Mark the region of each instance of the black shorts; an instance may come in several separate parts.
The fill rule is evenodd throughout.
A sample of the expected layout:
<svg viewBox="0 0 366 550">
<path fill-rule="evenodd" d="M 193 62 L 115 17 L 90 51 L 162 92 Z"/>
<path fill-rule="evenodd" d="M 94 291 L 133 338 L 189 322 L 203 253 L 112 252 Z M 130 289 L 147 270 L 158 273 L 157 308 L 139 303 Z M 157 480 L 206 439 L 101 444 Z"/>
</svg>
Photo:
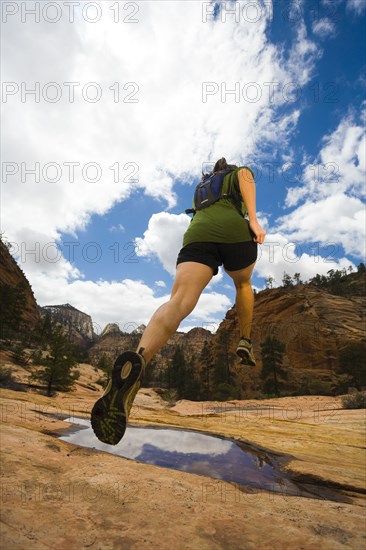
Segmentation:
<svg viewBox="0 0 366 550">
<path fill-rule="evenodd" d="M 250 265 L 256 261 L 258 250 L 258 244 L 253 241 L 244 241 L 246 242 L 232 243 L 193 242 L 187 245 L 180 250 L 176 264 L 177 265 L 183 262 L 191 261 L 201 263 L 212 268 L 215 276 L 218 272 L 218 266 L 223 265 L 226 270 L 233 271 L 242 269 Z"/>
</svg>

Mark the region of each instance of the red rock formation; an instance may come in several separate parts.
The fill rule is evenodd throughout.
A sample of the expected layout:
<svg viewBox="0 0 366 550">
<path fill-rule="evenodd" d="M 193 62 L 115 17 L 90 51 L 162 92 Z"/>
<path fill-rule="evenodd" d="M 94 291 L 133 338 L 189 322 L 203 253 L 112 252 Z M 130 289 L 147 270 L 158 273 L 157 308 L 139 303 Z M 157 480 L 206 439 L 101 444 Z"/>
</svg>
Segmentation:
<svg viewBox="0 0 366 550">
<path fill-rule="evenodd" d="M 327 382 L 335 382 L 336 378 L 335 374 L 339 366 L 339 352 L 348 344 L 366 339 L 365 315 L 366 297 L 359 295 L 360 288 L 364 288 L 366 273 L 350 274 L 350 283 L 347 296 L 334 295 L 312 284 L 301 284 L 292 287 L 269 289 L 256 293 L 251 337 L 257 364 L 256 368 L 243 367 L 235 356 L 235 351 L 239 337 L 239 330 L 235 306 L 228 311 L 212 341 L 213 350 L 217 353 L 220 338 L 225 333 L 228 337 L 228 351 L 230 358 L 230 368 L 237 373 L 238 382 L 242 389 L 242 397 L 253 397 L 259 382 L 259 373 L 262 367 L 261 345 L 268 336 L 273 336 L 285 344 L 284 365 L 289 370 L 289 387 L 294 389 L 301 376 L 314 377 Z M 355 291 L 357 295 L 351 295 Z"/>
<path fill-rule="evenodd" d="M 20 315 L 21 315 L 22 327 L 27 330 L 32 330 L 38 322 L 40 318 L 35 298 L 31 287 L 23 272 L 11 255 L 8 248 L 1 239 L 0 242 L 0 287 L 7 288 L 7 286 L 20 288 L 21 285 L 24 290 L 25 302 Z"/>
<path fill-rule="evenodd" d="M 284 367 L 288 369 L 289 377 L 286 392 L 301 390 L 307 381 L 316 379 L 331 384 L 336 382 L 340 351 L 351 342 L 366 341 L 365 318 L 365 294 L 366 272 L 361 268 L 357 273 L 351 273 L 337 281 L 337 294 L 311 283 L 263 290 L 255 295 L 254 316 L 251 335 L 257 364 L 255 368 L 243 367 L 235 353 L 239 337 L 239 330 L 235 306 L 230 309 L 214 335 L 206 329 L 196 327 L 187 333 L 177 332 L 173 336 L 154 358 L 155 368 L 161 372 L 167 368 L 178 345 L 182 348 L 186 363 L 194 366 L 198 378 L 207 377 L 207 370 L 213 368 L 218 355 L 224 356 L 227 367 L 234 376 L 236 386 L 240 388 L 240 398 L 250 398 L 260 396 L 261 385 L 260 374 L 262 366 L 261 345 L 270 334 L 285 344 Z M 117 325 L 109 324 L 99 337 L 95 337 L 90 349 L 91 362 L 96 365 L 103 354 L 112 361 L 126 349 L 136 349 L 140 337 L 139 330 L 129 333 L 122 333 Z M 32 329 L 39 319 L 37 305 L 30 286 L 22 271 L 10 254 L 4 243 L 0 242 L 1 263 L 0 274 L 0 284 L 14 286 L 24 283 L 26 291 L 26 303 L 22 316 L 25 326 Z M 93 335 L 91 317 L 70 306 L 51 306 L 61 308 L 61 316 L 58 321 L 77 333 L 80 343 L 91 342 Z M 210 356 L 203 358 L 202 351 L 207 342 Z"/>
</svg>

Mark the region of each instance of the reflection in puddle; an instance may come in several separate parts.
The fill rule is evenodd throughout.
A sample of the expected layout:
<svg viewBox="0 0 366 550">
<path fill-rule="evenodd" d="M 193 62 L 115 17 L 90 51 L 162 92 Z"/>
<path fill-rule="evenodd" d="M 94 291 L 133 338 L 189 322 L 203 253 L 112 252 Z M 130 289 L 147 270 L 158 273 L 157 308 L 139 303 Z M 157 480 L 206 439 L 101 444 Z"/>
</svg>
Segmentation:
<svg viewBox="0 0 366 550">
<path fill-rule="evenodd" d="M 145 463 L 170 468 L 254 487 L 283 492 L 289 495 L 297 495 L 302 494 L 298 487 L 285 478 L 285 474 L 276 470 L 265 453 L 253 450 L 243 444 L 215 436 L 207 435 L 199 432 L 180 429 L 155 427 L 135 427 L 129 426 L 121 442 L 115 446 L 102 443 L 96 437 L 88 420 L 76 418 L 66 418 L 67 422 L 76 423 L 78 427 L 73 427 L 59 439 L 82 446 L 93 448 Z"/>
</svg>

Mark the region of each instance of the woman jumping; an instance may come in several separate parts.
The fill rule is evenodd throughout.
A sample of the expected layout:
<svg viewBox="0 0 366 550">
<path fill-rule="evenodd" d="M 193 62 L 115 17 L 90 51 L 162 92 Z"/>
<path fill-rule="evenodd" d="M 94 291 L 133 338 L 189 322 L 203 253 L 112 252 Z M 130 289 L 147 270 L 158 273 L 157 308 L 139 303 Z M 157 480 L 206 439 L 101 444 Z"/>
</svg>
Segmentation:
<svg viewBox="0 0 366 550">
<path fill-rule="evenodd" d="M 257 221 L 256 212 L 256 190 L 253 172 L 246 166 L 239 167 L 227 164 L 224 157 L 216 162 L 211 174 L 228 172 L 223 179 L 220 199 L 209 206 L 196 211 L 183 237 L 183 245 L 178 255 L 176 267 L 176 273 L 170 299 L 156 310 L 142 335 L 136 351 L 127 351 L 118 357 L 114 365 L 111 378 L 103 395 L 94 405 L 91 415 L 91 423 L 96 436 L 103 442 L 114 445 L 120 441 L 125 432 L 132 403 L 141 384 L 146 366 L 153 357 L 177 330 L 180 324 L 194 309 L 202 292 L 213 276 L 217 274 L 219 265 L 223 265 L 225 271 L 233 280 L 236 290 L 236 310 L 239 322 L 240 338 L 236 352 L 245 365 L 256 366 L 250 337 L 254 305 L 254 297 L 251 285 L 251 277 L 257 258 L 257 247 L 264 242 L 266 232 Z M 209 175 L 205 174 L 202 179 Z"/>
</svg>

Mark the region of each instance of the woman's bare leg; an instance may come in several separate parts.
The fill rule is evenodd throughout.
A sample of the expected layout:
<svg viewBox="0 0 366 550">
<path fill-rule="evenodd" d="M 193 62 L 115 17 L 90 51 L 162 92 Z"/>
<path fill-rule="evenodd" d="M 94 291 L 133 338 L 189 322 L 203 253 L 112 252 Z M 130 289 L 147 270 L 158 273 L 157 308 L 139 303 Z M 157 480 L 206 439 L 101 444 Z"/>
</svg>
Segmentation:
<svg viewBox="0 0 366 550">
<path fill-rule="evenodd" d="M 177 266 L 176 275 L 171 294 L 170 300 L 158 308 L 152 317 L 145 330 L 141 338 L 136 351 L 138 352 L 141 347 L 144 348 L 143 355 L 148 364 L 152 358 L 171 337 L 175 332 L 183 319 L 189 315 L 196 305 L 201 293 L 213 276 L 213 270 L 209 266 L 195 262 L 183 262 Z"/>
<path fill-rule="evenodd" d="M 251 328 L 253 316 L 254 304 L 254 296 L 251 284 L 251 276 L 256 262 L 243 269 L 242 270 L 230 271 L 225 270 L 233 280 L 236 288 L 236 309 L 239 321 L 240 335 L 242 337 L 250 339 Z"/>
</svg>

